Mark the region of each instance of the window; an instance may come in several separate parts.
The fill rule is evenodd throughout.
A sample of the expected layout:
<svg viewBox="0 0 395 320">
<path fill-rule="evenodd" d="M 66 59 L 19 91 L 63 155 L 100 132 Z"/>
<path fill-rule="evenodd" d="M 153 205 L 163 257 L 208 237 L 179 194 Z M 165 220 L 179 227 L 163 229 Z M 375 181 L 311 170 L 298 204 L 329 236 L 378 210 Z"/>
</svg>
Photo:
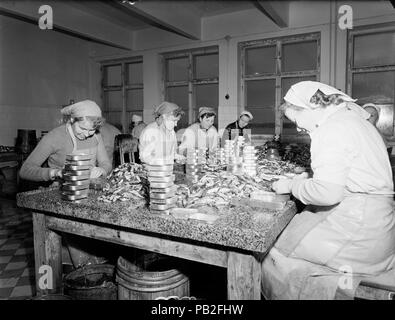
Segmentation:
<svg viewBox="0 0 395 320">
<path fill-rule="evenodd" d="M 197 121 L 198 109 L 203 106 L 213 107 L 218 114 L 218 105 L 219 101 L 218 92 L 218 76 L 219 72 L 218 65 L 218 47 L 210 47 L 173 53 L 168 53 L 164 55 L 164 78 L 165 100 L 175 103 L 184 110 L 185 114 L 178 123 L 177 129 L 184 128 Z M 217 126 L 218 120 L 217 116 L 215 124 Z"/>
<path fill-rule="evenodd" d="M 379 119 L 377 126 L 382 133 L 391 137 L 394 133 L 394 112 L 393 108 L 395 91 L 395 24 L 390 25 L 372 26 L 367 26 L 354 29 L 348 33 L 349 39 L 347 82 L 347 91 L 353 98 L 358 99 L 358 103 L 362 105 L 369 102 L 377 104 L 381 108 Z"/>
<path fill-rule="evenodd" d="M 133 114 L 137 114 L 143 117 L 143 66 L 142 57 L 132 59 L 102 62 L 102 81 L 103 103 L 104 101 L 103 112 L 104 116 L 108 122 L 116 126 L 124 132 L 128 132 L 129 125 Z"/>
<path fill-rule="evenodd" d="M 289 88 L 294 84 L 300 81 L 313 80 L 317 81 L 319 78 L 320 66 L 320 37 L 318 33 L 303 35 L 290 37 L 244 42 L 240 44 L 241 70 L 241 106 L 253 113 L 255 119 L 251 124 L 253 134 L 272 134 L 293 135 L 297 133 L 295 125 L 285 118 L 281 119 L 278 108 L 283 101 L 283 98 Z"/>
</svg>

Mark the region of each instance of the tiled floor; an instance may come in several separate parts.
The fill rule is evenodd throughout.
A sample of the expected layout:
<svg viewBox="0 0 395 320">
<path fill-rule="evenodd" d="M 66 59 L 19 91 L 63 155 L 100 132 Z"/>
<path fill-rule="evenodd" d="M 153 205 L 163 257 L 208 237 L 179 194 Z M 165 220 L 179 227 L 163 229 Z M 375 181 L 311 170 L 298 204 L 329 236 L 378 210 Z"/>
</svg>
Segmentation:
<svg viewBox="0 0 395 320">
<path fill-rule="evenodd" d="M 34 263 L 33 248 L 33 235 L 31 214 L 27 211 L 17 208 L 14 200 L 0 198 L 0 300 L 9 299 L 28 299 L 35 295 Z"/>
</svg>

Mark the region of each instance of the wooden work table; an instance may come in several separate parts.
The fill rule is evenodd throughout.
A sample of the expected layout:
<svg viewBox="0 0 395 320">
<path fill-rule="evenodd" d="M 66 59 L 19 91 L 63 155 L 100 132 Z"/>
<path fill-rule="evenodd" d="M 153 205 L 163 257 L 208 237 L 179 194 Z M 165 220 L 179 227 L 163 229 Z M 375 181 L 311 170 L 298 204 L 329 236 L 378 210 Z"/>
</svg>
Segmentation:
<svg viewBox="0 0 395 320">
<path fill-rule="evenodd" d="M 227 268 L 227 277 L 228 299 L 261 299 L 261 260 L 273 244 L 278 236 L 296 213 L 295 204 L 290 200 L 282 210 L 271 210 L 263 209 L 258 213 L 244 212 L 240 213 L 218 212 L 219 218 L 211 224 L 196 220 L 178 219 L 168 215 L 154 215 L 144 206 L 131 206 L 127 202 L 113 203 L 105 203 L 97 201 L 98 194 L 92 193 L 84 203 L 76 204 L 61 200 L 59 190 L 53 189 L 46 189 L 20 193 L 17 197 L 17 206 L 32 210 L 33 218 L 35 261 L 36 279 L 41 276 L 38 272 L 41 265 L 48 265 L 52 267 L 54 288 L 51 292 L 62 292 L 62 270 L 61 237 L 63 232 L 155 252 L 184 259 Z M 37 280 L 37 294 L 43 294 L 48 292 L 39 288 Z"/>
</svg>

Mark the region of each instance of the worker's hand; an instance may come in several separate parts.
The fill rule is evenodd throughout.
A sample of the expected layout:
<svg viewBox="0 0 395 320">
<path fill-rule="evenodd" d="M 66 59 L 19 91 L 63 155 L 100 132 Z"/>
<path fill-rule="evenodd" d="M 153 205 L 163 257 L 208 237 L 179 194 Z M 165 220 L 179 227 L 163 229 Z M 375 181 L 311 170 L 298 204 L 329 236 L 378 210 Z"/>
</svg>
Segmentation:
<svg viewBox="0 0 395 320">
<path fill-rule="evenodd" d="M 90 175 L 90 179 L 95 179 L 103 175 L 106 175 L 106 171 L 102 168 L 98 167 L 93 167 L 91 170 Z"/>
<path fill-rule="evenodd" d="M 278 194 L 287 194 L 291 193 L 292 185 L 292 179 L 284 178 L 282 178 L 272 184 L 272 189 Z"/>
<path fill-rule="evenodd" d="M 53 168 L 54 169 L 50 169 L 50 174 L 49 172 L 51 180 L 55 180 L 57 178 L 62 178 L 63 174 L 62 175 L 62 171 L 61 169 L 57 169 Z"/>
</svg>

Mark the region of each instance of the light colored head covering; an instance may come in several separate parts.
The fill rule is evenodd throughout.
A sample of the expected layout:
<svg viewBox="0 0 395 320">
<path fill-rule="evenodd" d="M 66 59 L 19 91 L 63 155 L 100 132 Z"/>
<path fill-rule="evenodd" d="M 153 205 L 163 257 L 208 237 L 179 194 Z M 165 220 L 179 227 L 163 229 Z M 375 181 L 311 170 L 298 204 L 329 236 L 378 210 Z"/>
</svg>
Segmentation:
<svg viewBox="0 0 395 320">
<path fill-rule="evenodd" d="M 250 118 L 251 121 L 253 119 L 253 115 L 248 111 L 244 110 L 246 111 L 243 111 L 240 115 L 240 117 L 244 115 Z"/>
<path fill-rule="evenodd" d="M 61 113 L 66 116 L 70 116 L 72 118 L 84 117 L 88 116 L 97 117 L 102 117 L 102 113 L 100 108 L 94 101 L 88 100 L 85 100 L 81 101 L 65 107 L 61 109 Z"/>
<path fill-rule="evenodd" d="M 295 84 L 290 88 L 284 98 L 285 101 L 292 104 L 302 108 L 311 109 L 315 109 L 319 107 L 315 104 L 310 102 L 311 99 L 319 89 L 323 94 L 327 95 L 331 95 L 335 94 L 340 95 L 342 99 L 346 102 L 348 102 L 347 107 L 352 110 L 356 112 L 366 120 L 370 115 L 363 108 L 358 105 L 354 103 L 357 99 L 352 99 L 350 96 L 335 88 L 326 84 L 320 82 L 312 81 L 303 81 Z"/>
<path fill-rule="evenodd" d="M 176 111 L 182 114 L 183 112 L 181 108 L 177 105 L 176 104 L 165 101 L 164 101 L 154 110 L 154 114 L 155 118 L 156 118 L 164 114 L 170 114 Z"/>
<path fill-rule="evenodd" d="M 143 121 L 142 117 L 138 115 L 134 114 L 132 117 L 131 121 L 134 122 L 139 122 Z"/>
<path fill-rule="evenodd" d="M 214 113 L 215 116 L 216 114 L 216 113 L 214 109 L 210 107 L 200 107 L 199 110 L 199 118 L 205 114 L 208 113 Z"/>
</svg>

